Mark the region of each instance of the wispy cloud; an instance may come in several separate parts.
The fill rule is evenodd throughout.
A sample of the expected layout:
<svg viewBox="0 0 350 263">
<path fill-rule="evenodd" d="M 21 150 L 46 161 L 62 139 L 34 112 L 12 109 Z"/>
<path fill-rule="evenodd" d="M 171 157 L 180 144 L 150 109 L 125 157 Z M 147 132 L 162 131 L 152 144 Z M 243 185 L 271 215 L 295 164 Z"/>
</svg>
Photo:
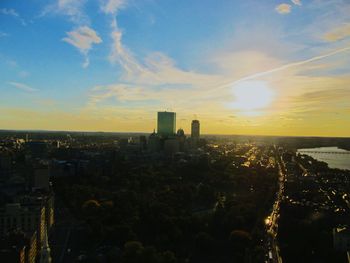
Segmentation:
<svg viewBox="0 0 350 263">
<path fill-rule="evenodd" d="M 25 78 L 29 76 L 30 74 L 28 71 L 22 70 L 17 74 L 22 78 Z"/>
<path fill-rule="evenodd" d="M 28 92 L 34 92 L 39 90 L 34 88 L 33 88 L 25 84 L 17 82 L 8 82 L 8 84 L 20 90 Z"/>
<path fill-rule="evenodd" d="M 325 89 L 313 91 L 309 91 L 299 95 L 293 98 L 294 102 L 299 103 L 309 104 L 316 103 L 325 102 L 329 104 L 331 102 L 339 102 L 343 100 L 347 100 L 345 99 L 350 97 L 350 90 L 342 87 L 342 88 L 333 89 L 331 90 L 329 89 Z"/>
<path fill-rule="evenodd" d="M 101 4 L 101 8 L 104 13 L 109 14 L 113 14 L 115 15 L 118 11 L 118 10 L 122 8 L 126 5 L 126 1 L 124 0 L 102 0 Z"/>
<path fill-rule="evenodd" d="M 173 85 L 194 85 L 200 86 L 220 83 L 219 82 L 219 76 L 206 74 L 202 74 L 191 71 L 185 71 L 177 67 L 172 59 L 160 52 L 151 52 L 142 60 L 137 59 L 133 53 L 122 43 L 123 34 L 122 30 L 118 27 L 117 14 L 121 8 L 125 7 L 126 3 L 125 1 L 115 0 L 111 0 L 107 1 L 104 1 L 101 9 L 107 14 L 111 14 L 112 19 L 111 26 L 111 37 L 112 41 L 111 50 L 108 58 L 112 64 L 119 63 L 122 69 L 122 74 L 120 79 L 124 82 L 132 85 L 155 86 L 170 84 Z"/>
<path fill-rule="evenodd" d="M 113 64 L 119 62 L 125 69 L 127 64 L 134 64 L 136 63 L 133 58 L 133 56 L 130 51 L 125 48 L 122 43 L 122 34 L 123 36 L 122 30 L 119 29 L 117 19 L 117 12 L 127 4 L 124 0 L 101 0 L 101 10 L 106 14 L 111 15 L 111 31 L 110 35 L 112 40 L 111 50 L 108 59 Z"/>
<path fill-rule="evenodd" d="M 84 10 L 84 6 L 87 0 L 57 0 L 54 4 L 46 5 L 41 14 L 41 16 L 44 16 L 48 14 L 56 14 L 63 15 L 69 18 L 69 20 L 76 24 L 81 25 L 90 23 L 88 16 L 85 14 Z"/>
<path fill-rule="evenodd" d="M 332 42 L 345 39 L 346 38 L 350 37 L 350 23 L 346 23 L 341 25 L 336 28 L 332 29 L 331 31 L 326 33 L 323 37 L 326 41 Z"/>
<path fill-rule="evenodd" d="M 291 0 L 294 5 L 296 5 L 301 6 L 302 4 L 301 0 Z"/>
<path fill-rule="evenodd" d="M 25 21 L 19 14 L 15 9 L 11 9 L 4 8 L 0 9 L 0 14 L 4 15 L 8 15 L 13 17 L 17 19 L 23 26 L 26 26 L 26 22 Z"/>
<path fill-rule="evenodd" d="M 8 15 L 16 17 L 19 17 L 19 15 L 14 9 L 10 9 L 2 8 L 1 10 L 0 8 L 0 13 L 4 15 Z"/>
<path fill-rule="evenodd" d="M 4 32 L 0 31 L 0 38 L 3 37 L 9 36 L 8 35 L 8 34 Z"/>
<path fill-rule="evenodd" d="M 350 47 L 344 47 L 346 48 L 341 48 L 325 54 L 313 57 L 308 59 L 290 63 L 281 66 L 268 70 L 256 73 L 239 79 L 228 83 L 219 87 L 213 90 L 217 91 L 216 90 L 224 88 L 228 86 L 231 86 L 244 81 L 254 79 L 268 75 L 277 72 L 285 70 L 291 68 L 299 66 L 327 58 L 335 55 L 341 53 L 346 52 L 350 50 Z"/>
<path fill-rule="evenodd" d="M 282 4 L 281 4 L 277 6 L 276 6 L 275 10 L 280 14 L 287 14 L 291 12 L 291 5 L 289 4 L 284 3 Z"/>
<path fill-rule="evenodd" d="M 82 26 L 73 31 L 67 32 L 67 37 L 63 38 L 62 40 L 72 45 L 78 49 L 84 56 L 85 58 L 85 62 L 83 63 L 83 67 L 87 67 L 89 64 L 89 59 L 88 54 L 94 44 L 99 44 L 103 41 L 102 40 L 98 35 L 96 31 L 91 28 L 86 26 Z"/>
</svg>

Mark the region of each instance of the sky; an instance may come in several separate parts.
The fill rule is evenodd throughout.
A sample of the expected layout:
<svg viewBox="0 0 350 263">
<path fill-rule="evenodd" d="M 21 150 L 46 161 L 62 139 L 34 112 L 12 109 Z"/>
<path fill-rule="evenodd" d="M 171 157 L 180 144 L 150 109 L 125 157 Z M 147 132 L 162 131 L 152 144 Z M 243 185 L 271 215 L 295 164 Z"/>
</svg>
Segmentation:
<svg viewBox="0 0 350 263">
<path fill-rule="evenodd" d="M 177 128 L 182 128 L 189 134 L 191 120 L 200 119 L 202 134 L 230 134 L 350 137 L 350 0 L 179 0 L 25 0 L 0 0 L 0 129 L 62 130 L 81 131 L 152 132 L 156 125 L 157 111 L 175 111 L 177 115 Z"/>
</svg>

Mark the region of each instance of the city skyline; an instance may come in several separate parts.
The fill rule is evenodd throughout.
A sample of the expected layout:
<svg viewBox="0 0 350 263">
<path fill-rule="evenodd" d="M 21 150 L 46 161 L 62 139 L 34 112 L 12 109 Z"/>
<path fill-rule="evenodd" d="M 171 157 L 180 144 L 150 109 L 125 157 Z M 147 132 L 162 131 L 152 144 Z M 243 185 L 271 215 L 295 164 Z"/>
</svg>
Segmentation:
<svg viewBox="0 0 350 263">
<path fill-rule="evenodd" d="M 227 134 L 350 137 L 350 3 L 344 0 L 282 1 L 226 1 L 220 4 L 213 1 L 182 1 L 175 3 L 160 1 L 114 0 L 80 0 L 24 1 L 3 1 L 0 5 L 0 124 L 0 129 L 130 132 L 151 132 L 156 126 L 156 111 L 171 109 L 178 115 L 177 125 L 189 133 L 191 129 L 191 120 L 200 119 L 202 134 Z"/>
</svg>

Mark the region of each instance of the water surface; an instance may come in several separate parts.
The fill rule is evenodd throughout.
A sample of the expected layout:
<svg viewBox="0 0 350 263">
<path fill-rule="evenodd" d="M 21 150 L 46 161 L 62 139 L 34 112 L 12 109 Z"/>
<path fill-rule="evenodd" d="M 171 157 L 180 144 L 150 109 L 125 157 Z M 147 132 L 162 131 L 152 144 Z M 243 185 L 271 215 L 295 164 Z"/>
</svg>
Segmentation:
<svg viewBox="0 0 350 263">
<path fill-rule="evenodd" d="M 350 170 L 350 151 L 345 150 L 337 147 L 320 147 L 318 148 L 310 148 L 298 149 L 297 152 L 303 151 L 303 154 L 306 154 L 312 157 L 317 160 L 322 161 L 327 163 L 330 168 L 346 169 Z M 336 154 L 338 153 L 349 153 L 347 154 Z M 314 152 L 317 151 L 317 153 Z"/>
</svg>

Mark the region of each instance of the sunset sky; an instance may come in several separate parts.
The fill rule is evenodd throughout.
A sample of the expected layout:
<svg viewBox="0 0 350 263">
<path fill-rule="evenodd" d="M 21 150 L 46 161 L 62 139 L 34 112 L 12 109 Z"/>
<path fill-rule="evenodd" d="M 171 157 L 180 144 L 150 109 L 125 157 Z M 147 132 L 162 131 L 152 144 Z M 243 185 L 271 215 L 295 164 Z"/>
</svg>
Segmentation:
<svg viewBox="0 0 350 263">
<path fill-rule="evenodd" d="M 225 134 L 350 136 L 350 0 L 273 0 L 269 1 L 253 0 L 157 0 L 0 0 L 0 129 L 26 129 L 127 132 L 152 132 L 156 125 L 156 112 L 163 110 L 175 111 L 177 115 L 177 128 L 182 127 L 189 134 L 191 120 L 195 118 L 201 120 L 201 133 Z"/>
</svg>

